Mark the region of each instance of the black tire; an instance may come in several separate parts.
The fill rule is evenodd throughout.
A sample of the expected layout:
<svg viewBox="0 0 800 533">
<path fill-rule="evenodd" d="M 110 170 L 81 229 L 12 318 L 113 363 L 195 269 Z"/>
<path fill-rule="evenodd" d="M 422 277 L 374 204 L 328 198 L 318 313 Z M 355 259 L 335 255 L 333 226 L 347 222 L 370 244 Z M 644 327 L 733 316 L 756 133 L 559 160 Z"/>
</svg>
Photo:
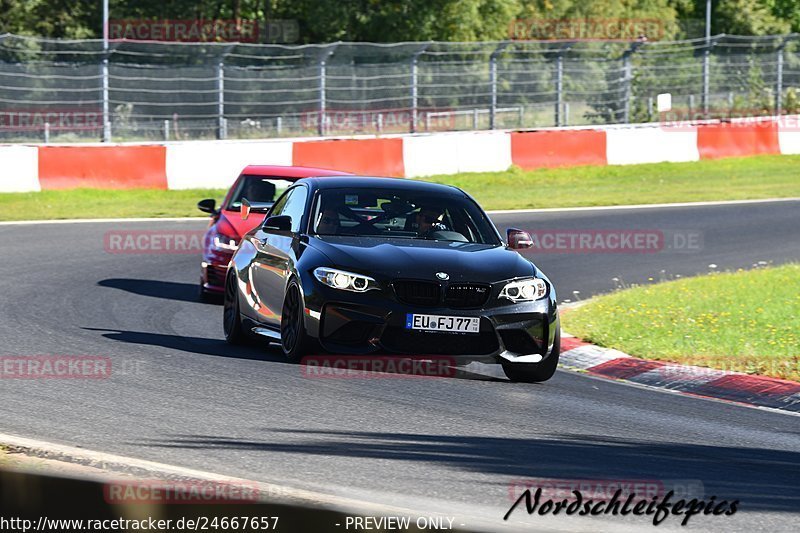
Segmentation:
<svg viewBox="0 0 800 533">
<path fill-rule="evenodd" d="M 295 279 L 291 279 L 287 287 L 282 310 L 280 327 L 281 345 L 283 352 L 289 362 L 298 363 L 308 352 L 310 345 L 310 340 L 306 333 L 303 312 L 303 303 L 299 284 Z"/>
<path fill-rule="evenodd" d="M 241 344 L 246 340 L 246 336 L 242 326 L 241 315 L 239 305 L 237 281 L 235 272 L 232 268 L 226 279 L 223 301 L 223 325 L 226 341 L 230 344 L 236 345 Z"/>
<path fill-rule="evenodd" d="M 552 350 L 550 355 L 546 360 L 541 363 L 534 364 L 528 363 L 520 363 L 516 364 L 504 361 L 502 364 L 503 370 L 510 381 L 515 382 L 530 383 L 543 382 L 549 380 L 554 374 L 557 368 L 560 354 L 560 328 L 556 332 Z"/>
</svg>

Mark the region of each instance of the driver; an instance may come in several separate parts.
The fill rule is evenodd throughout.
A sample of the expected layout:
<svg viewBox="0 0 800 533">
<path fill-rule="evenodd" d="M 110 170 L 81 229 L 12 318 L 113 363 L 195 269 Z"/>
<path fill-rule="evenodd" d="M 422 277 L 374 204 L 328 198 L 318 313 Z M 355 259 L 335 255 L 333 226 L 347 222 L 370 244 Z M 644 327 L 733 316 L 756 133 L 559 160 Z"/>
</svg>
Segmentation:
<svg viewBox="0 0 800 533">
<path fill-rule="evenodd" d="M 443 214 L 443 209 L 436 206 L 426 205 L 422 205 L 416 216 L 417 236 L 421 238 L 427 237 L 431 232 L 441 230 L 447 229 L 445 225 L 440 220 Z"/>
<path fill-rule="evenodd" d="M 340 218 L 338 212 L 331 206 L 327 206 L 322 209 L 317 225 L 316 230 L 316 234 L 327 235 L 334 235 L 338 234 L 340 226 Z"/>
</svg>

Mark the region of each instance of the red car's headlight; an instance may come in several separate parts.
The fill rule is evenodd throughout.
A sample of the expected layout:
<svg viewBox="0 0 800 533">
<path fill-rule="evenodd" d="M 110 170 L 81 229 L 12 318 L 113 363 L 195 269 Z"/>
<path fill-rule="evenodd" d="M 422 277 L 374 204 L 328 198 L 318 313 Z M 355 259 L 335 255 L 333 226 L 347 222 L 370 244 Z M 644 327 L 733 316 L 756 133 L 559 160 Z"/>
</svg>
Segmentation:
<svg viewBox="0 0 800 533">
<path fill-rule="evenodd" d="M 235 251 L 238 247 L 239 241 L 232 237 L 218 233 L 213 237 L 212 249 L 219 251 Z"/>
</svg>

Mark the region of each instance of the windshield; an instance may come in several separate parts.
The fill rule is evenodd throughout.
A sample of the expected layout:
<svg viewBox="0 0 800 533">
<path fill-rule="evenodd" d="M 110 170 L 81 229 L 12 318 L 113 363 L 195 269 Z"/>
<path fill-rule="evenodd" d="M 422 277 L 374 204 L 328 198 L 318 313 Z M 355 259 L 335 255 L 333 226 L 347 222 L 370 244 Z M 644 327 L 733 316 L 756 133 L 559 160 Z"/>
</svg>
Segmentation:
<svg viewBox="0 0 800 533">
<path fill-rule="evenodd" d="M 313 233 L 321 235 L 376 236 L 394 238 L 419 239 L 488 244 L 496 244 L 500 241 L 483 211 L 467 197 L 450 194 L 438 194 L 427 191 L 418 191 L 383 189 L 325 189 L 318 195 L 313 213 Z"/>
<path fill-rule="evenodd" d="M 245 198 L 251 203 L 274 202 L 277 195 L 277 188 L 275 182 L 281 182 L 282 178 L 278 177 L 250 176 L 246 174 L 239 182 L 230 199 L 226 209 L 231 210 L 240 210 L 242 199 Z M 282 183 L 284 189 L 291 184 L 285 181 Z"/>
</svg>

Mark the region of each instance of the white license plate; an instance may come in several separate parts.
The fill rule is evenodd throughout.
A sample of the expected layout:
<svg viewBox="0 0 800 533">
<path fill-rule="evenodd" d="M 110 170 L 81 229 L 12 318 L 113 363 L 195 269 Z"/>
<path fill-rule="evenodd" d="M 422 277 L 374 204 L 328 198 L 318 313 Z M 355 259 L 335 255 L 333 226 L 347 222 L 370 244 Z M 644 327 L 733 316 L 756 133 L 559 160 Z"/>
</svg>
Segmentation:
<svg viewBox="0 0 800 533">
<path fill-rule="evenodd" d="M 409 314 L 406 315 L 406 329 L 430 331 L 436 331 L 460 333 L 479 333 L 480 317 L 464 317 L 433 315 L 419 314 Z"/>
</svg>

